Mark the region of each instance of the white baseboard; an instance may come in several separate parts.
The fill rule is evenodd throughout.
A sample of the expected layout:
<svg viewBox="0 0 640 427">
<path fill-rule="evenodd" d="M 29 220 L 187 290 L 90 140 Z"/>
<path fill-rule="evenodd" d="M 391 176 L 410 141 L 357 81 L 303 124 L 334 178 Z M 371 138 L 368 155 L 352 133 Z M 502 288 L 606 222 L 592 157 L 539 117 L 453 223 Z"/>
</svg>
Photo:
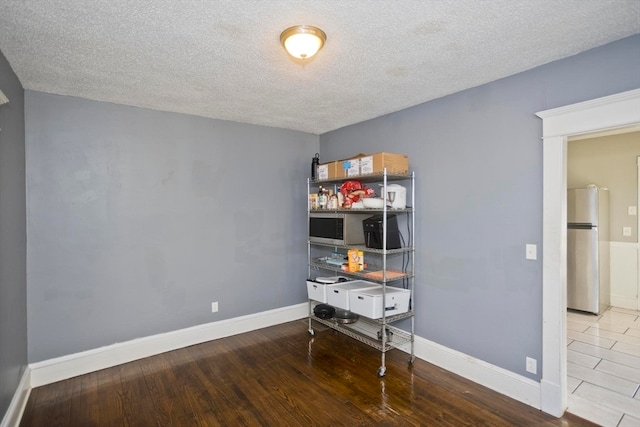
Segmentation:
<svg viewBox="0 0 640 427">
<path fill-rule="evenodd" d="M 415 336 L 415 356 L 455 374 L 459 375 L 502 394 L 531 406 L 537 409 L 541 409 L 541 392 L 540 383 L 468 355 L 420 337 Z M 399 348 L 410 354 L 409 344 Z"/>
<path fill-rule="evenodd" d="M 639 247 L 638 243 L 622 242 L 610 242 L 611 257 L 610 270 L 610 302 L 612 306 L 622 308 L 637 310 L 640 304 L 638 292 L 638 253 Z"/>
<path fill-rule="evenodd" d="M 540 385 L 541 399 L 540 408 L 542 411 L 558 418 L 563 416 L 566 408 L 563 403 L 562 395 L 566 392 L 566 380 L 563 385 L 555 383 L 542 379 Z"/>
<path fill-rule="evenodd" d="M 296 305 L 262 312 L 192 327 L 170 332 L 124 342 L 31 364 L 31 387 L 36 387 L 118 365 L 173 350 L 209 341 L 259 329 L 307 317 L 308 313 L 308 303 L 303 303 Z"/>
<path fill-rule="evenodd" d="M 612 294 L 610 300 L 611 306 L 621 308 L 633 310 L 639 310 L 640 305 L 637 298 L 632 298 L 632 297 L 616 295 Z"/>
<path fill-rule="evenodd" d="M 30 390 L 28 386 L 36 387 L 151 356 L 176 349 L 304 318 L 308 316 L 308 303 L 301 304 L 207 324 L 134 340 L 31 364 L 30 373 L 26 378 L 27 391 L 23 401 L 25 405 Z M 426 361 L 540 410 L 541 405 L 540 383 L 420 337 L 415 336 L 415 356 Z M 400 349 L 409 353 L 411 348 L 405 346 Z M 3 422 L 2 427 L 14 427 Z M 22 415 L 23 406 L 18 415 Z"/>
<path fill-rule="evenodd" d="M 20 422 L 30 394 L 31 388 L 31 370 L 29 366 L 27 366 L 24 371 L 5 415 L 0 423 L 0 427 L 17 427 Z"/>
</svg>

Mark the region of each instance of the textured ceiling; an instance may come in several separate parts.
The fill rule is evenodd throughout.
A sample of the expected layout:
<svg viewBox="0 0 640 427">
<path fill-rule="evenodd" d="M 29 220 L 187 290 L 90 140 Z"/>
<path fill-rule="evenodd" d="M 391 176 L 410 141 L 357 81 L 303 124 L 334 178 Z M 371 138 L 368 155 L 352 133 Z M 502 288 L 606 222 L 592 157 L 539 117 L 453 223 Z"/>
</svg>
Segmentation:
<svg viewBox="0 0 640 427">
<path fill-rule="evenodd" d="M 402 109 L 513 74 L 640 32 L 640 0 L 264 0 L 189 1 L 167 0 L 0 0 L 0 48 L 26 89 L 227 120 L 285 128 L 318 134 Z M 309 63 L 300 64 L 290 59 L 279 44 L 280 31 L 294 24 L 317 25 L 328 34 L 327 44 Z"/>
</svg>

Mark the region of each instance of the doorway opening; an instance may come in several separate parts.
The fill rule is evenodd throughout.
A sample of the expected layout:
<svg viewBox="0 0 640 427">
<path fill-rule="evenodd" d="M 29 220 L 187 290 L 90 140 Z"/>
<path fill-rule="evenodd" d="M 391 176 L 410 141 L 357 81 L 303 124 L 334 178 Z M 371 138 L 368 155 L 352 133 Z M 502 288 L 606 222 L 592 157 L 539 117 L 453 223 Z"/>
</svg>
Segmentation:
<svg viewBox="0 0 640 427">
<path fill-rule="evenodd" d="M 540 404 L 543 411 L 558 417 L 564 413 L 567 405 L 567 388 L 566 311 L 566 263 L 567 241 L 566 223 L 567 217 L 566 195 L 567 183 L 567 139 L 572 136 L 616 129 L 620 129 L 640 125 L 640 89 L 537 113 L 543 121 L 543 280 L 542 334 L 543 338 L 542 365 L 542 377 L 540 385 Z"/>
</svg>

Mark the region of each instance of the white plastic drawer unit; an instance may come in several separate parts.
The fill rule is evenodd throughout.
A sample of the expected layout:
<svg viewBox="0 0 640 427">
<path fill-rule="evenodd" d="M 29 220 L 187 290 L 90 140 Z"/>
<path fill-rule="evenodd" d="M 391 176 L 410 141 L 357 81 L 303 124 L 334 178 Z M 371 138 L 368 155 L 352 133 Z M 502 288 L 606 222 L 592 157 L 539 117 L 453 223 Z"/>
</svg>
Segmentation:
<svg viewBox="0 0 640 427">
<path fill-rule="evenodd" d="M 367 317 L 373 319 L 380 319 L 383 315 L 383 288 L 375 288 L 356 290 L 349 295 L 349 301 L 350 311 Z M 407 312 L 409 310 L 410 290 L 387 286 L 385 300 L 385 315 L 390 316 Z"/>
<path fill-rule="evenodd" d="M 360 280 L 355 280 L 357 281 L 346 282 L 327 286 L 327 304 L 328 304 L 340 309 L 350 310 L 350 301 L 349 294 L 354 291 L 375 288 L 383 289 L 381 285 L 371 282 Z"/>
</svg>

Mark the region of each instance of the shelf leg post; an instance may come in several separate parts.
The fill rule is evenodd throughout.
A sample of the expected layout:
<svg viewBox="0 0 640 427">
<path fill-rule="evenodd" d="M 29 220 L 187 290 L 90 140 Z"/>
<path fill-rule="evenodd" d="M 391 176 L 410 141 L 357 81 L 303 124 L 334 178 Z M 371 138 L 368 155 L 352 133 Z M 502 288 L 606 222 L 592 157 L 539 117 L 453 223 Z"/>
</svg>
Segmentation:
<svg viewBox="0 0 640 427">
<path fill-rule="evenodd" d="M 386 372 L 385 359 L 386 353 L 383 347 L 383 349 L 381 353 L 381 367 L 379 368 L 377 373 L 378 377 L 382 377 L 384 376 Z M 383 339 L 383 346 L 385 346 L 384 342 L 384 338 Z M 383 338 L 384 334 L 383 332 Z"/>
<path fill-rule="evenodd" d="M 310 301 L 308 302 L 309 308 L 308 327 L 308 333 L 313 336 L 314 335 L 314 331 L 312 327 L 312 305 Z"/>
</svg>

